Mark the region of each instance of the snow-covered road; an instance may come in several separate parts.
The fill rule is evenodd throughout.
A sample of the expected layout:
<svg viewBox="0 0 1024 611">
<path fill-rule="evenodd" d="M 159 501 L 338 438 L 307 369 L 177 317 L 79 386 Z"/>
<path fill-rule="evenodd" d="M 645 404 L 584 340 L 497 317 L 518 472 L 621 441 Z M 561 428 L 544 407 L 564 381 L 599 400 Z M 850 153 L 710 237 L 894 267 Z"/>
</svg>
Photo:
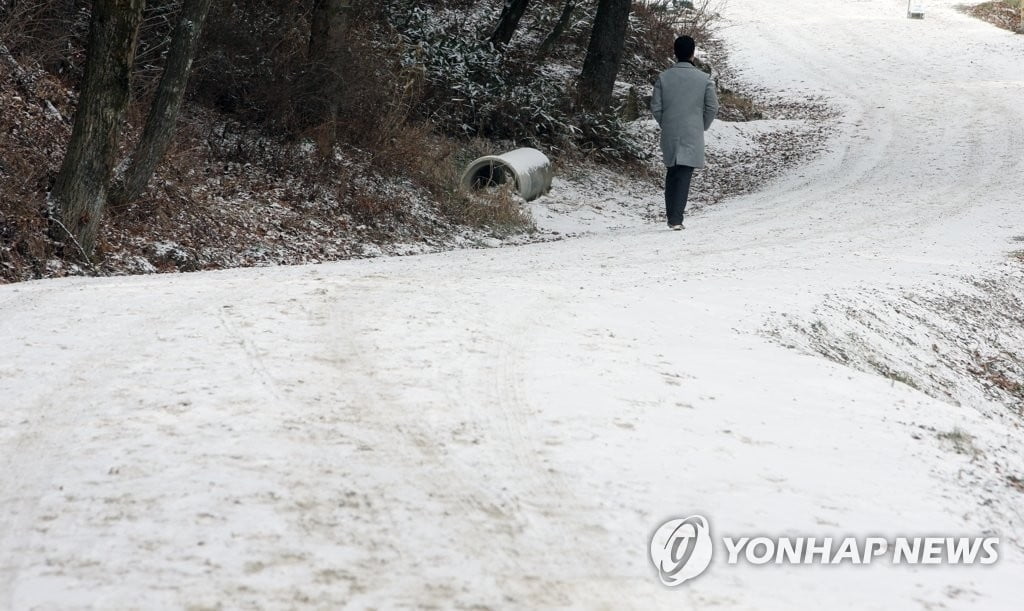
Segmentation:
<svg viewBox="0 0 1024 611">
<path fill-rule="evenodd" d="M 1024 594 L 1024 492 L 1005 482 L 1007 474 L 1024 477 L 1024 429 L 1011 410 L 984 400 L 940 401 L 901 383 L 784 346 L 764 331 L 813 316 L 823 301 L 853 295 L 943 294 L 1003 267 L 1024 226 L 1020 179 L 1024 171 L 1024 39 L 963 16 L 948 2 L 931 2 L 925 21 L 907 20 L 905 0 L 729 0 L 727 41 L 746 79 L 793 95 L 827 95 L 843 114 L 839 133 L 821 158 L 753 196 L 732 200 L 692 218 L 682 235 L 652 226 L 533 246 L 313 266 L 149 277 L 48 281 L 0 288 L 0 608 L 171 608 L 506 607 L 802 609 L 1017 609 Z M 647 558 L 648 536 L 664 519 L 696 513 L 707 515 L 716 534 L 897 535 L 999 533 L 1001 558 L 995 567 L 728 566 L 719 558 L 701 578 L 672 591 L 661 586 Z M 971 436 L 976 452 L 956 453 L 940 435 L 958 430 Z M 906 332 L 905 319 L 879 320 Z"/>
</svg>

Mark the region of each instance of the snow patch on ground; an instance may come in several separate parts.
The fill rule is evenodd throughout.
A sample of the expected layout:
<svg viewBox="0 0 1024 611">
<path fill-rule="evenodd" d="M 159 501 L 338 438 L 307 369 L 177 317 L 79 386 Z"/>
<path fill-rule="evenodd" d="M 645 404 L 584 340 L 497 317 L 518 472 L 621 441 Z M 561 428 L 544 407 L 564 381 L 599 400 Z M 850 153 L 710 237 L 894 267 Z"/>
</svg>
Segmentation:
<svg viewBox="0 0 1024 611">
<path fill-rule="evenodd" d="M 527 205 L 542 235 L 573 236 L 632 227 L 659 225 L 664 222 L 663 173 L 659 141 L 660 129 L 653 117 L 630 122 L 627 127 L 632 136 L 648 154 L 644 167 L 634 174 L 613 172 L 605 168 L 581 165 L 565 168 L 555 178 L 548 194 Z M 716 121 L 706 135 L 708 167 L 695 173 L 686 214 L 700 214 L 701 210 L 728 197 L 760 189 L 818 152 L 828 137 L 831 124 L 822 119 L 780 119 L 743 122 Z"/>
</svg>

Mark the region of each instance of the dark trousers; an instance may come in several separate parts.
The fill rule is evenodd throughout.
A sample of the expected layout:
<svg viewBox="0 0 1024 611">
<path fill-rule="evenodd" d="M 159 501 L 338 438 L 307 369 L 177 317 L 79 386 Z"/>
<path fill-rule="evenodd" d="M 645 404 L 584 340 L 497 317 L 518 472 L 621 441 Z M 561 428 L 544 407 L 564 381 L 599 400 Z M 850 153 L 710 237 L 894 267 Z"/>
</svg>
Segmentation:
<svg viewBox="0 0 1024 611">
<path fill-rule="evenodd" d="M 667 169 L 665 192 L 665 199 L 668 225 L 677 225 L 683 222 L 684 214 L 687 203 L 691 180 L 694 168 L 689 166 L 677 165 Z"/>
</svg>

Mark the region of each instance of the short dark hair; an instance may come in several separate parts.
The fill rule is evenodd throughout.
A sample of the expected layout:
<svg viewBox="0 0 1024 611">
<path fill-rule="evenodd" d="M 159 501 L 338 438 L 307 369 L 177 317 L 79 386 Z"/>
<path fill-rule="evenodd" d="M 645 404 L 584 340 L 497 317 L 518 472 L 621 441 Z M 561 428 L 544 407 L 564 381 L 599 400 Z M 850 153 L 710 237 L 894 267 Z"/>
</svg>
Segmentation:
<svg viewBox="0 0 1024 611">
<path fill-rule="evenodd" d="M 674 44 L 674 51 L 679 62 L 691 59 L 694 55 L 696 47 L 695 41 L 692 37 L 683 35 L 677 38 Z"/>
</svg>

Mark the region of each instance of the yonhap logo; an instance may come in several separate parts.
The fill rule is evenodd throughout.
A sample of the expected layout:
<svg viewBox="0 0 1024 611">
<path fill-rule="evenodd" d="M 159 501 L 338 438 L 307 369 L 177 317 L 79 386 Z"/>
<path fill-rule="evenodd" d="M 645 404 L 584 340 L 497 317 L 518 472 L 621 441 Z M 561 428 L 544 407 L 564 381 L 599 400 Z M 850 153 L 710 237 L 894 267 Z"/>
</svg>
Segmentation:
<svg viewBox="0 0 1024 611">
<path fill-rule="evenodd" d="M 650 543 L 650 557 L 659 574 L 659 578 L 664 585 L 674 587 L 695 578 L 704 572 L 711 563 L 713 548 L 709 525 L 703 516 L 695 515 L 685 518 L 679 518 L 670 520 L 661 525 L 652 535 Z"/>
<path fill-rule="evenodd" d="M 650 558 L 662 583 L 670 587 L 676 587 L 703 574 L 710 566 L 715 546 L 721 552 L 719 563 L 729 566 L 796 565 L 827 565 L 831 566 L 880 564 L 895 565 L 969 565 L 988 566 L 999 562 L 999 536 L 905 536 L 795 536 L 791 535 L 773 536 L 760 533 L 743 536 L 720 535 L 713 542 L 707 518 L 698 514 L 684 518 L 676 518 L 663 523 L 652 534 L 649 547 Z"/>
</svg>

